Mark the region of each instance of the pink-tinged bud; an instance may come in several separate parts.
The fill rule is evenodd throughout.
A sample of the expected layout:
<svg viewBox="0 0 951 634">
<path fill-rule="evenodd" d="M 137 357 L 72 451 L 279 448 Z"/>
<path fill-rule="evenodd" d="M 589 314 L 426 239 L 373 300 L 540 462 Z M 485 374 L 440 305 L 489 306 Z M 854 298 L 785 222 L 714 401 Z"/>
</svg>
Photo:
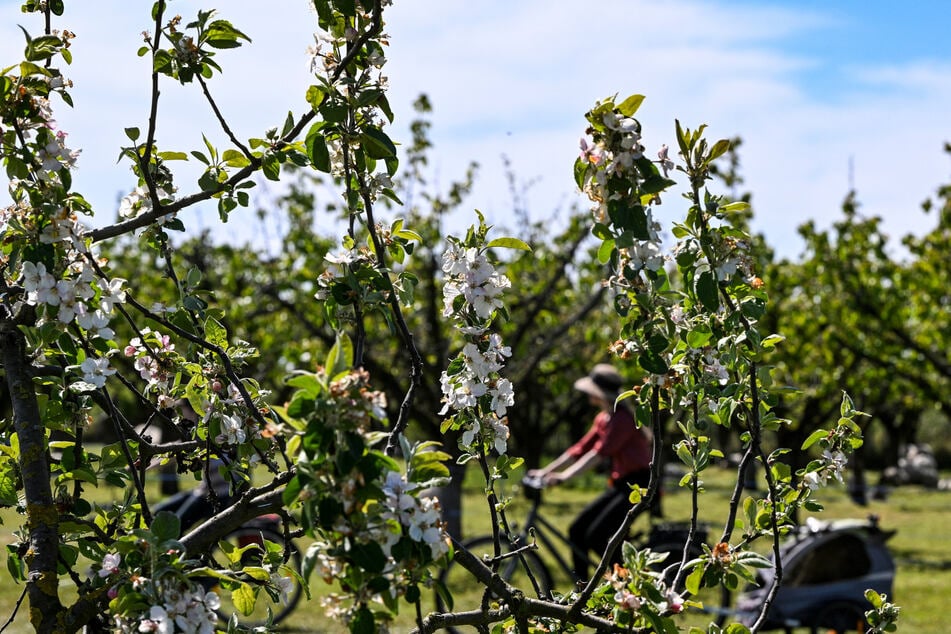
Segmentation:
<svg viewBox="0 0 951 634">
<path fill-rule="evenodd" d="M 107 595 L 110 600 L 117 598 L 118 594 L 118 586 L 113 586 L 108 589 L 107 594 Z"/>
<path fill-rule="evenodd" d="M 211 385 L 211 388 L 213 392 L 218 393 L 223 389 L 223 386 L 220 380 L 214 380 Z"/>
</svg>

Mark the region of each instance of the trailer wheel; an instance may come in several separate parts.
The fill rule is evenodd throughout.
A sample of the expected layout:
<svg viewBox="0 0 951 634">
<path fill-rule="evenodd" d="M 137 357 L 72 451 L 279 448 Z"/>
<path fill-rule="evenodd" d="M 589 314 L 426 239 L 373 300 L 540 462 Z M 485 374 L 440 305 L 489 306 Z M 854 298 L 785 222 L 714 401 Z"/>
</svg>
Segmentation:
<svg viewBox="0 0 951 634">
<path fill-rule="evenodd" d="M 865 618 L 865 610 L 864 606 L 849 601 L 836 601 L 824 605 L 819 611 L 814 621 L 813 632 L 820 628 L 839 634 L 862 634 L 868 629 L 868 624 Z"/>
</svg>

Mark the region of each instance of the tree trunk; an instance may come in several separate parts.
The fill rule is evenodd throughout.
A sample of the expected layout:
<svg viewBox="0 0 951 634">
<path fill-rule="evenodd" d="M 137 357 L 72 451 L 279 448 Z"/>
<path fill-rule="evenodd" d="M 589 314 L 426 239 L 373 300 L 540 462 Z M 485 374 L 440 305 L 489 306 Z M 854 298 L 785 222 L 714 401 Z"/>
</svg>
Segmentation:
<svg viewBox="0 0 951 634">
<path fill-rule="evenodd" d="M 65 613 L 58 595 L 57 561 L 58 557 L 58 513 L 54 504 L 50 480 L 50 467 L 45 430 L 42 421 L 25 350 L 25 339 L 13 322 L 6 321 L 0 325 L 0 354 L 5 372 L 13 411 L 13 423 L 19 442 L 18 460 L 26 499 L 26 523 L 28 539 L 28 550 L 24 558 L 27 568 L 27 592 L 30 608 L 30 621 L 36 632 L 43 634 L 64 631 L 63 621 Z"/>
</svg>

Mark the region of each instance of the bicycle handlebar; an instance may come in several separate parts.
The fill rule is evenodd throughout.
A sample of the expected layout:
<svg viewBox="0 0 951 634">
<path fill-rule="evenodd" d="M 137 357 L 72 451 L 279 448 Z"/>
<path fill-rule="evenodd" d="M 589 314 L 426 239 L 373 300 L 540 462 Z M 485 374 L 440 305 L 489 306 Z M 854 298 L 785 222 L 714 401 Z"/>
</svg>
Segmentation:
<svg viewBox="0 0 951 634">
<path fill-rule="evenodd" d="M 543 478 L 535 476 L 529 476 L 527 475 L 523 477 L 521 482 L 523 486 L 529 489 L 540 491 L 546 488 L 546 484 Z"/>
</svg>

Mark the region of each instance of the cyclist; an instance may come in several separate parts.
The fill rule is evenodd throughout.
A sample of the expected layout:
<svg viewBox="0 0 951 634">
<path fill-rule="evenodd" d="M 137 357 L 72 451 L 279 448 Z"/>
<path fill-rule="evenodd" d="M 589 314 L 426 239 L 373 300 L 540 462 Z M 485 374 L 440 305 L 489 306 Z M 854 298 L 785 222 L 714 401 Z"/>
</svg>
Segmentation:
<svg viewBox="0 0 951 634">
<path fill-rule="evenodd" d="M 590 469 L 605 461 L 609 461 L 608 489 L 586 506 L 571 524 L 568 533 L 573 549 L 574 574 L 578 580 L 586 580 L 588 575 L 588 551 L 603 553 L 611 537 L 617 530 L 631 506 L 629 499 L 631 485 L 647 486 L 650 478 L 651 440 L 649 431 L 636 428 L 632 413 L 623 402 L 614 407 L 623 383 L 622 377 L 612 365 L 598 363 L 588 375 L 576 381 L 573 387 L 588 396 L 590 403 L 599 409 L 589 430 L 583 437 L 545 467 L 529 472 L 529 476 L 542 479 L 547 485 L 558 484 Z"/>
</svg>

